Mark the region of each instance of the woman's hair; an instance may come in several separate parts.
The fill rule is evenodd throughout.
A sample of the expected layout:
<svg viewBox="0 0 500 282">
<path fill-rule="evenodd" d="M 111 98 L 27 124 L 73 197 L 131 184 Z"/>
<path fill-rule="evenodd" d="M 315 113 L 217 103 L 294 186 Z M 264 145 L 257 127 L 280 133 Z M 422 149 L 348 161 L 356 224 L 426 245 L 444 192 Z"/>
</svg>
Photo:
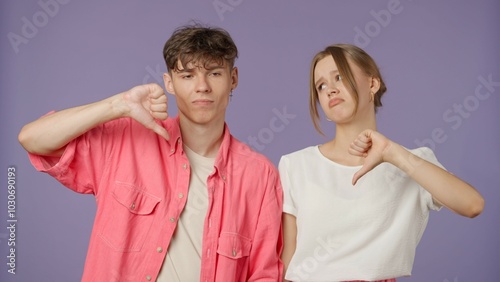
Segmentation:
<svg viewBox="0 0 500 282">
<path fill-rule="evenodd" d="M 220 28 L 210 27 L 204 27 L 199 24 L 188 25 L 181 27 L 175 30 L 172 35 L 165 44 L 163 50 L 163 55 L 169 72 L 178 70 L 178 63 L 179 61 L 184 69 L 188 63 L 197 63 L 201 64 L 205 67 L 209 64 L 214 62 L 220 65 L 228 64 L 230 69 L 234 66 L 234 63 L 238 55 L 238 51 L 236 46 L 228 32 Z"/>
<path fill-rule="evenodd" d="M 356 46 L 348 44 L 337 44 L 329 46 L 322 51 L 316 54 L 311 63 L 310 76 L 310 94 L 309 98 L 310 114 L 315 128 L 319 133 L 323 134 L 319 124 L 320 119 L 317 106 L 319 102 L 318 94 L 315 85 L 314 71 L 316 66 L 319 61 L 328 56 L 332 56 L 338 68 L 339 73 L 346 88 L 353 96 L 355 103 L 355 113 L 357 110 L 359 98 L 359 94 L 357 90 L 357 85 L 352 70 L 348 63 L 348 58 L 361 69 L 368 76 L 374 77 L 380 80 L 380 88 L 374 95 L 374 101 L 375 111 L 382 105 L 381 98 L 387 89 L 381 75 L 378 67 L 373 59 L 363 50 Z"/>
</svg>

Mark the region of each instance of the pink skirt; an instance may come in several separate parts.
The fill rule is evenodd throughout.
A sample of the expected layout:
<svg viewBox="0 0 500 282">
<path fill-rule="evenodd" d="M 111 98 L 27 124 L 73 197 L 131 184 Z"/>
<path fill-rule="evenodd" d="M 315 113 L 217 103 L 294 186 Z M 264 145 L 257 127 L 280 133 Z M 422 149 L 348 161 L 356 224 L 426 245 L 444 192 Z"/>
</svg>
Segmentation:
<svg viewBox="0 0 500 282">
<path fill-rule="evenodd" d="M 396 282 L 396 279 L 392 278 L 394 279 L 387 279 L 383 280 L 371 281 L 374 282 Z M 351 281 L 345 281 L 348 282 L 370 282 L 368 281 L 358 280 L 355 280 Z"/>
</svg>

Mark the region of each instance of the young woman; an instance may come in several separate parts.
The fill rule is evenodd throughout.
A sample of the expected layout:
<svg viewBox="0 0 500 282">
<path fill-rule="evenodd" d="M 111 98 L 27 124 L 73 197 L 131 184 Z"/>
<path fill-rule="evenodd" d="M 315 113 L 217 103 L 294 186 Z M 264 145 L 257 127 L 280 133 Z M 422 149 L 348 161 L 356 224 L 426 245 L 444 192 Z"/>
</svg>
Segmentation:
<svg viewBox="0 0 500 282">
<path fill-rule="evenodd" d="M 376 63 L 364 50 L 352 45 L 341 44 L 328 47 L 316 55 L 311 63 L 310 82 L 310 111 L 315 128 L 320 132 L 318 107 L 319 103 L 327 119 L 335 123 L 336 133 L 332 140 L 324 144 L 306 148 L 282 157 L 279 166 L 284 193 L 284 212 L 283 216 L 284 246 L 282 257 L 286 270 L 285 280 L 294 281 L 394 281 L 398 277 L 410 275 L 417 245 L 426 227 L 430 210 L 438 210 L 443 206 L 463 216 L 474 217 L 482 212 L 484 205 L 483 197 L 470 185 L 443 169 L 429 148 L 420 148 L 409 150 L 390 140 L 377 131 L 375 114 L 386 88 Z"/>
</svg>

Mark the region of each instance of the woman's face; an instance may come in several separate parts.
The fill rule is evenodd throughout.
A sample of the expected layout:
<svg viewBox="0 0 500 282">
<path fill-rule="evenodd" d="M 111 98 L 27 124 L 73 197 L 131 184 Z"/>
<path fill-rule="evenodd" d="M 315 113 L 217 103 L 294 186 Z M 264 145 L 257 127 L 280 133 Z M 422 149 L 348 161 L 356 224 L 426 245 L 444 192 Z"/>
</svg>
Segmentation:
<svg viewBox="0 0 500 282">
<path fill-rule="evenodd" d="M 359 97 L 358 104 L 358 108 L 356 113 L 356 101 L 354 98 L 354 93 L 350 93 L 346 87 L 335 62 L 332 56 L 327 56 L 317 62 L 314 72 L 314 81 L 320 104 L 327 118 L 338 124 L 343 123 L 350 122 L 358 116 L 358 113 L 364 113 L 370 109 L 374 111 L 373 103 L 371 100 L 370 93 L 372 85 L 372 78 L 368 76 L 355 64 L 348 58 L 348 62 L 353 74 Z"/>
</svg>

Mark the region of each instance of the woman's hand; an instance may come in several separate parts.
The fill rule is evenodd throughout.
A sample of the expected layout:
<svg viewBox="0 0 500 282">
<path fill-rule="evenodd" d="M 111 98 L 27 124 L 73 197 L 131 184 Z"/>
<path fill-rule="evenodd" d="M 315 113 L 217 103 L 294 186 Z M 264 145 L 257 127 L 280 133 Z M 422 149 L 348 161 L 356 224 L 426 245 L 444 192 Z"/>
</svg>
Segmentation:
<svg viewBox="0 0 500 282">
<path fill-rule="evenodd" d="M 386 160 L 385 156 L 386 154 L 392 146 L 392 141 L 387 138 L 383 135 L 376 131 L 372 130 L 365 130 L 350 144 L 349 153 L 355 156 L 363 157 L 364 159 L 363 166 L 359 171 L 355 173 L 352 180 L 352 184 L 355 185 L 359 178 L 360 178 L 368 172 Z"/>
</svg>

